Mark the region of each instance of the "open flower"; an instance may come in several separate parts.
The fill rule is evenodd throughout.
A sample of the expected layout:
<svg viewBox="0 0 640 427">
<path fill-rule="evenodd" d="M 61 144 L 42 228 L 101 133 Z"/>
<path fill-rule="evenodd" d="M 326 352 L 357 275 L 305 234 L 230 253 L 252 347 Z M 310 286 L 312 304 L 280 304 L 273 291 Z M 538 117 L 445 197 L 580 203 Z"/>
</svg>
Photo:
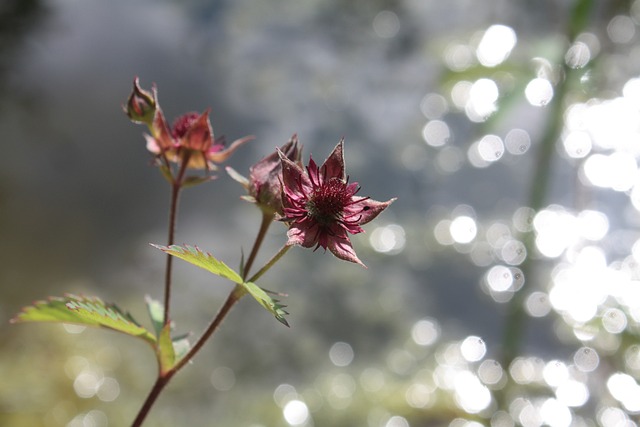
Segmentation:
<svg viewBox="0 0 640 427">
<path fill-rule="evenodd" d="M 157 155 L 164 155 L 169 161 L 180 163 L 186 160 L 188 169 L 215 169 L 215 163 L 223 163 L 241 145 L 253 139 L 252 136 L 244 137 L 233 142 L 229 147 L 225 148 L 224 138 L 215 138 L 209 119 L 209 109 L 201 114 L 194 112 L 184 114 L 177 119 L 171 128 L 167 126 L 162 111 L 158 107 L 152 128 L 152 135 L 145 135 L 147 142 L 147 149 Z"/>
<path fill-rule="evenodd" d="M 148 150 L 160 157 L 165 157 L 168 161 L 180 164 L 186 161 L 186 167 L 193 169 L 215 169 L 215 163 L 222 163 L 241 145 L 253 139 L 253 136 L 249 136 L 236 140 L 225 148 L 224 138 L 215 138 L 209 118 L 209 109 L 202 113 L 190 112 L 178 117 L 172 127 L 168 125 L 157 98 L 157 91 L 154 86 L 152 93 L 142 90 L 136 77 L 132 93 L 129 98 L 125 110 L 133 122 L 147 124 L 151 135 L 145 135 Z"/>
<path fill-rule="evenodd" d="M 371 221 L 396 199 L 381 203 L 368 197 L 355 196 L 361 187 L 356 183 L 349 183 L 345 173 L 343 146 L 342 139 L 320 167 L 310 158 L 306 171 L 280 151 L 283 173 L 282 189 L 283 213 L 281 220 L 289 224 L 287 245 L 298 245 L 309 248 L 313 246 L 328 249 L 338 258 L 364 266 L 355 253 L 348 234 L 357 234 L 364 231 L 360 226 Z"/>
</svg>

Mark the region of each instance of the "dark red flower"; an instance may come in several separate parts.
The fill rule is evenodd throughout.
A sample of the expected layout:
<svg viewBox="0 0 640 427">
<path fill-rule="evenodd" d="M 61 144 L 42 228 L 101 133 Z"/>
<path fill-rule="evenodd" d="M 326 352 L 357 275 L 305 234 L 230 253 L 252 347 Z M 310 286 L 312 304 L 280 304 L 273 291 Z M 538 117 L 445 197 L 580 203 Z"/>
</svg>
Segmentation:
<svg viewBox="0 0 640 427">
<path fill-rule="evenodd" d="M 152 92 L 145 91 L 140 87 L 138 78 L 135 78 L 132 92 L 128 99 L 125 111 L 133 122 L 147 125 L 151 135 L 145 135 L 148 150 L 157 155 L 165 157 L 169 161 L 180 164 L 186 160 L 186 167 L 194 169 L 215 169 L 215 164 L 224 162 L 239 146 L 253 139 L 252 135 L 238 139 L 225 148 L 224 138 L 214 138 L 213 132 L 209 118 L 209 110 L 202 113 L 191 112 L 184 114 L 177 119 L 171 128 L 168 124 L 158 102 L 157 91 L 154 86 Z"/>
<path fill-rule="evenodd" d="M 215 169 L 215 163 L 222 163 L 241 145 L 253 139 L 252 136 L 242 138 L 233 142 L 229 147 L 225 148 L 224 138 L 215 138 L 209 119 L 209 109 L 201 114 L 194 112 L 184 114 L 177 119 L 170 129 L 167 125 L 162 111 L 158 106 L 151 130 L 152 135 L 145 135 L 147 140 L 147 149 L 156 155 L 165 155 L 169 161 L 179 163 L 188 158 L 187 168 L 198 169 Z"/>
<path fill-rule="evenodd" d="M 349 238 L 349 234 L 357 234 L 364 231 L 360 226 L 371 221 L 396 199 L 381 203 L 368 197 L 355 196 L 361 187 L 356 183 L 349 183 L 345 173 L 343 146 L 343 140 L 341 140 L 320 168 L 311 158 L 305 172 L 299 164 L 292 161 L 280 152 L 283 171 L 282 191 L 283 213 L 281 220 L 289 224 L 287 244 L 327 249 L 338 258 L 364 266 L 355 253 Z"/>
</svg>

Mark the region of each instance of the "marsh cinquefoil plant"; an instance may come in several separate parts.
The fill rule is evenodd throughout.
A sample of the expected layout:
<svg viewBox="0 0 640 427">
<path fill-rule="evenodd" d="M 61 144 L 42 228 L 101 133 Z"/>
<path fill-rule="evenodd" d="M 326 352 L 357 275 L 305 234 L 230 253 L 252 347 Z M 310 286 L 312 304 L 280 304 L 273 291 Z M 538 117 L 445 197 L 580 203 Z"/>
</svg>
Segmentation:
<svg viewBox="0 0 640 427">
<path fill-rule="evenodd" d="M 183 114 L 169 127 L 159 104 L 156 87 L 149 91 L 141 89 L 137 77 L 124 110 L 133 122 L 147 126 L 149 133 L 145 135 L 148 150 L 154 155 L 154 162 L 170 185 L 171 193 L 167 244 L 152 246 L 167 254 L 165 272 L 163 302 L 146 298 L 153 331 L 148 330 L 115 304 L 107 303 L 96 297 L 79 296 L 68 294 L 63 297 L 50 297 L 25 308 L 12 319 L 12 323 L 29 322 L 63 322 L 110 329 L 142 339 L 152 347 L 157 359 L 158 371 L 156 380 L 131 426 L 141 426 L 155 401 L 174 375 L 194 357 L 217 329 L 236 302 L 246 295 L 250 295 L 279 321 L 288 327 L 286 307 L 255 283 L 293 246 L 311 247 L 327 249 L 338 258 L 364 266 L 353 249 L 348 235 L 363 232 L 361 226 L 371 221 L 396 199 L 380 202 L 358 195 L 358 183 L 350 183 L 345 171 L 343 141 L 339 142 L 324 163 L 319 167 L 311 158 L 305 169 L 301 161 L 301 147 L 296 136 L 274 152 L 251 167 L 248 179 L 229 167 L 227 172 L 244 186 L 247 192 L 243 198 L 255 204 L 263 216 L 252 248 L 247 258 L 241 257 L 239 269 L 235 270 L 211 254 L 194 246 L 173 244 L 180 192 L 186 187 L 212 181 L 212 172 L 241 146 L 254 138 L 250 135 L 236 140 L 227 147 L 222 138 L 215 138 L 209 118 L 209 111 Z M 201 336 L 191 344 L 185 335 L 175 337 L 170 314 L 172 283 L 172 261 L 178 258 L 231 281 L 234 285 L 226 300 Z M 287 241 L 260 269 L 253 273 L 253 265 L 268 229 L 274 221 L 288 226 Z"/>
</svg>

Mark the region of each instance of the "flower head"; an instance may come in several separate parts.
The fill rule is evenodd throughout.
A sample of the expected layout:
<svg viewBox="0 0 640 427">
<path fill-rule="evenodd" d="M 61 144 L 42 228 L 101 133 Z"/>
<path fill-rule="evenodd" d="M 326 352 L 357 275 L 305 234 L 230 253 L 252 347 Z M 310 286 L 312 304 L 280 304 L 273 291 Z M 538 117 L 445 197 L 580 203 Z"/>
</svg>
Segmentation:
<svg viewBox="0 0 640 427">
<path fill-rule="evenodd" d="M 225 148 L 224 138 L 215 138 L 209 118 L 209 109 L 202 113 L 190 112 L 178 117 L 172 126 L 168 125 L 157 98 L 157 92 L 154 87 L 152 94 L 140 88 L 137 77 L 134 81 L 134 88 L 128 100 L 125 110 L 133 122 L 147 124 L 151 135 L 145 135 L 147 143 L 147 149 L 159 157 L 163 157 L 168 161 L 180 164 L 186 161 L 186 167 L 193 169 L 215 169 L 215 163 L 222 163 L 241 145 L 251 140 L 252 136 L 241 138 L 233 142 L 230 146 Z"/>
<path fill-rule="evenodd" d="M 241 145 L 254 138 L 250 136 L 235 140 L 227 149 L 223 137 L 215 139 L 209 118 L 209 109 L 202 113 L 190 112 L 178 117 L 171 128 L 167 126 L 162 110 L 158 107 L 151 131 L 153 135 L 145 135 L 147 142 L 147 149 L 157 155 L 164 155 L 169 161 L 180 163 L 186 160 L 188 169 L 215 169 L 215 163 L 222 163 Z"/>
<path fill-rule="evenodd" d="M 380 202 L 356 195 L 360 188 L 357 182 L 349 183 L 345 173 L 343 146 L 342 139 L 319 168 L 311 157 L 305 172 L 299 164 L 294 163 L 280 151 L 280 156 L 283 170 L 282 189 L 283 214 L 281 220 L 289 224 L 287 245 L 300 245 L 307 248 L 311 247 L 327 249 L 338 258 L 365 266 L 357 256 L 351 244 L 348 234 L 357 234 L 364 231 L 360 226 L 371 221 L 396 199 Z"/>
</svg>

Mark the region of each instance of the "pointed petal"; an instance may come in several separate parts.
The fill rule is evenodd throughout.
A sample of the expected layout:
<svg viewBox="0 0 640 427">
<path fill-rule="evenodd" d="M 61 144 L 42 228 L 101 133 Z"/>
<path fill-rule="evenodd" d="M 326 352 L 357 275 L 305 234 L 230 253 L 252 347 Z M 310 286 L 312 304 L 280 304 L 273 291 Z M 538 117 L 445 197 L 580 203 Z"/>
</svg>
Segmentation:
<svg viewBox="0 0 640 427">
<path fill-rule="evenodd" d="M 328 248 L 336 257 L 340 259 L 358 264 L 366 268 L 364 264 L 357 256 L 347 235 L 345 232 L 343 236 L 330 236 L 328 244 Z"/>
<path fill-rule="evenodd" d="M 288 240 L 286 245 L 299 245 L 308 248 L 317 244 L 318 229 L 317 225 L 311 224 L 305 221 L 293 223 L 287 233 Z"/>
<path fill-rule="evenodd" d="M 173 148 L 174 141 L 170 134 L 168 126 L 166 120 L 162 111 L 158 105 L 151 128 L 152 136 L 155 138 L 157 146 L 163 151 Z"/>
<path fill-rule="evenodd" d="M 323 175 L 324 181 L 328 181 L 329 178 L 336 177 L 344 181 L 346 178 L 345 174 L 344 153 L 343 147 L 344 139 L 341 139 L 332 152 L 322 165 L 319 172 Z"/>
<path fill-rule="evenodd" d="M 381 202 L 368 198 L 362 198 L 359 202 L 349 205 L 345 210 L 345 219 L 360 225 L 368 223 L 376 217 L 392 203 L 396 200 L 396 197 L 385 202 Z"/>
<path fill-rule="evenodd" d="M 209 160 L 215 163 L 221 163 L 227 160 L 233 153 L 236 149 L 247 142 L 248 142 L 256 138 L 253 136 L 247 136 L 236 140 L 227 148 L 221 151 L 214 152 L 210 151 L 206 154 Z M 212 148 L 216 146 L 214 145 Z"/>
<path fill-rule="evenodd" d="M 190 150 L 205 152 L 210 149 L 213 143 L 213 132 L 208 115 L 209 115 L 209 110 L 207 110 L 199 116 L 189 127 L 183 137 L 181 143 L 182 146 Z"/>
<path fill-rule="evenodd" d="M 284 153 L 277 148 L 278 153 L 279 153 L 282 165 L 283 190 L 292 196 L 303 196 L 312 190 L 311 184 L 308 176 L 299 165 L 288 159 Z"/>
</svg>

